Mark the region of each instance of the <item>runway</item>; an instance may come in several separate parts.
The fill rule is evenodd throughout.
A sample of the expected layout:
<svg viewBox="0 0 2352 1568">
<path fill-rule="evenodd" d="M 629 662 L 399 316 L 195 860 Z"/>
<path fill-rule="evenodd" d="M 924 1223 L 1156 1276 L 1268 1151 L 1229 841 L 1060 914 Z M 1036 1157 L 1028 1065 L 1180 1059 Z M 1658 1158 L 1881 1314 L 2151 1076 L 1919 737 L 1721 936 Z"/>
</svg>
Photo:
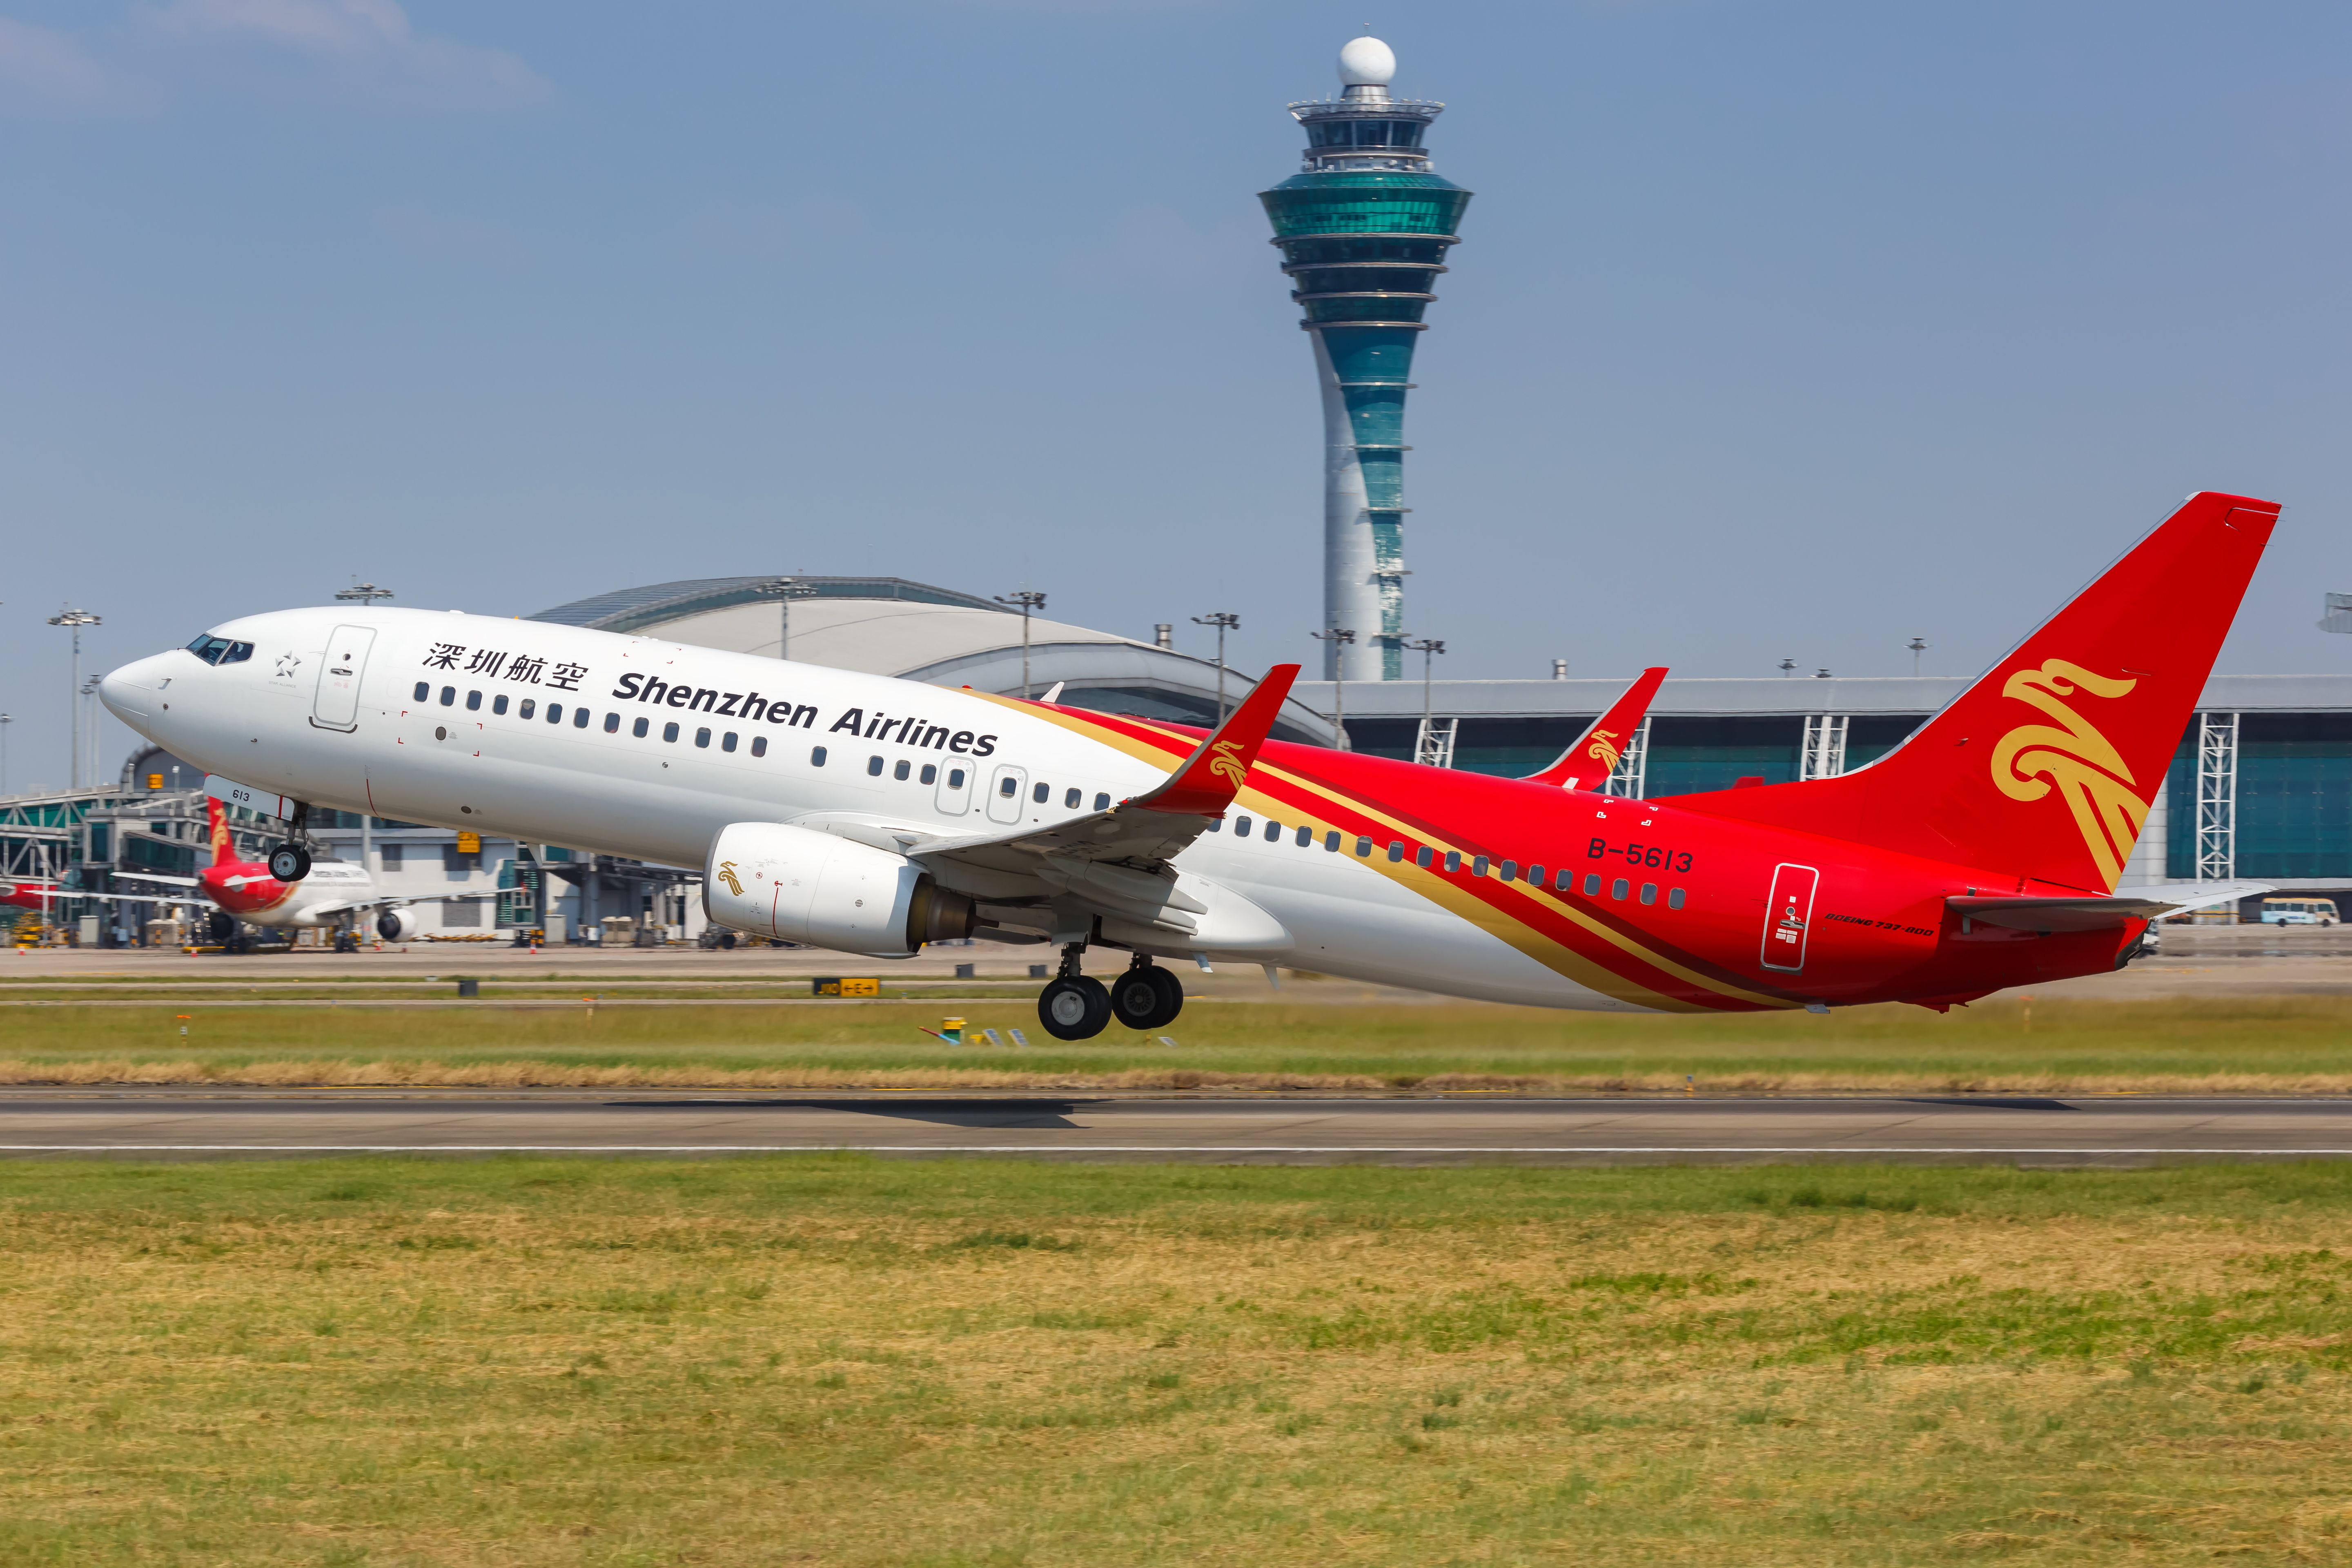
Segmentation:
<svg viewBox="0 0 2352 1568">
<path fill-rule="evenodd" d="M 1426 1164 L 1498 1163 L 1571 1165 L 1838 1162 L 2130 1166 L 2191 1160 L 2352 1159 L 2352 1100 L 1956 1097 L 1769 1099 L 1253 1096 L 955 1096 L 886 1093 L 739 1094 L 600 1091 L 195 1091 L 175 1089 L 24 1089 L 0 1094 L 0 1157 L 248 1158 L 372 1153 L 466 1155 L 523 1153 L 669 1156 L 836 1152 L 890 1156 L 1012 1156 L 1079 1161 Z"/>
</svg>

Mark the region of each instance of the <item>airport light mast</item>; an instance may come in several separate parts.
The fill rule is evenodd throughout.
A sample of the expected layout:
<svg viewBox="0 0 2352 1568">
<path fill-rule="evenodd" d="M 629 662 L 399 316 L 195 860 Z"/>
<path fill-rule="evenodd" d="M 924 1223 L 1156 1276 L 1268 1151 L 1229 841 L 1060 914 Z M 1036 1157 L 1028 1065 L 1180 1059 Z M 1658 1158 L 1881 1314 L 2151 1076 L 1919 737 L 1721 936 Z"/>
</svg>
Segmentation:
<svg viewBox="0 0 2352 1568">
<path fill-rule="evenodd" d="M 1314 346 L 1327 431 L 1324 626 L 1360 628 L 1360 643 L 1325 642 L 1325 679 L 1401 679 L 1404 645 L 1402 485 L 1402 416 L 1416 336 L 1471 193 L 1430 172 L 1423 135 L 1444 104 L 1390 97 L 1395 56 L 1383 41 L 1362 36 L 1345 45 L 1339 57 L 1341 98 L 1293 103 L 1288 110 L 1309 135 L 1303 171 L 1261 195 Z"/>
</svg>

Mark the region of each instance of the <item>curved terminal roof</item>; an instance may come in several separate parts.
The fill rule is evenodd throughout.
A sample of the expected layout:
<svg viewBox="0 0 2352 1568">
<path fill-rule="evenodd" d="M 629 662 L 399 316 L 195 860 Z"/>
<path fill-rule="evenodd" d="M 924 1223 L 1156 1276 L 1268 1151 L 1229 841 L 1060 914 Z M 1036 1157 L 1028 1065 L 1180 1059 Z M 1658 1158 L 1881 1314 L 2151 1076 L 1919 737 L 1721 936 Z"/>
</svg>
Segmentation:
<svg viewBox="0 0 2352 1568">
<path fill-rule="evenodd" d="M 1022 619 L 1018 613 L 978 596 L 893 577 L 796 576 L 811 593 L 790 603 L 790 654 L 794 661 L 1006 695 L 1022 690 Z M 1063 681 L 1062 702 L 1076 707 L 1193 723 L 1213 723 L 1219 706 L 1214 663 L 1108 633 L 1035 616 L 1030 620 L 1030 683 L 1034 695 Z M 651 635 L 695 646 L 775 658 L 782 639 L 779 602 L 758 589 L 771 575 L 678 581 L 618 590 L 541 612 L 530 618 L 615 632 Z M 1324 715 L 1296 700 L 1286 703 L 1275 732 L 1283 739 L 1328 744 L 1335 733 Z M 1247 692 L 1250 678 L 1235 671 L 1227 678 L 1228 707 Z"/>
</svg>

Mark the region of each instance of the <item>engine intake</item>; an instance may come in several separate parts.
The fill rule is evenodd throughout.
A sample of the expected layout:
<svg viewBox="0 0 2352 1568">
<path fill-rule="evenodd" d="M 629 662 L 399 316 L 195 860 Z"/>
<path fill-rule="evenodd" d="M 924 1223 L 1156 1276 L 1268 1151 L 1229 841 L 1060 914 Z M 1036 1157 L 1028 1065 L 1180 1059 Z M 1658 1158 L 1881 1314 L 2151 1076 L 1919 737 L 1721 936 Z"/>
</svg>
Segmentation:
<svg viewBox="0 0 2352 1568">
<path fill-rule="evenodd" d="M 909 956 L 925 943 L 969 936 L 974 922 L 971 898 L 938 886 L 929 873 L 906 857 L 821 832 L 777 823 L 739 823 L 725 827 L 713 840 L 706 867 L 703 893 L 705 911 L 713 923 L 781 940 L 874 956 Z"/>
</svg>

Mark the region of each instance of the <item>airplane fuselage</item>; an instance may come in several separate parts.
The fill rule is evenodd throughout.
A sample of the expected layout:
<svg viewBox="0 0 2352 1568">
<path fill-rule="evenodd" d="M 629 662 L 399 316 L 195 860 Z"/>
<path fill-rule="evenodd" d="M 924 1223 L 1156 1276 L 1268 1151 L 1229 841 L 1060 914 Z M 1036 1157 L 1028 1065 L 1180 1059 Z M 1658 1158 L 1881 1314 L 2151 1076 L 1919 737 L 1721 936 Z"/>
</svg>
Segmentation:
<svg viewBox="0 0 2352 1568">
<path fill-rule="evenodd" d="M 548 623 L 379 608 L 362 616 L 304 609 L 246 617 L 215 629 L 258 650 L 250 659 L 215 668 L 184 649 L 142 660 L 106 678 L 103 700 L 127 724 L 210 772 L 317 805 L 693 868 L 730 823 L 783 821 L 878 845 L 1062 822 L 1150 790 L 1193 748 L 1197 730 Z M 1947 895 L 2042 890 L 2021 878 L 1682 808 L 1287 743 L 1268 742 L 1226 819 L 1176 857 L 1176 868 L 1235 894 L 1269 918 L 1245 939 L 1154 940 L 1149 951 L 1270 963 L 1493 1001 L 1612 1010 L 1710 1011 L 1958 997 L 2116 966 L 2139 931 L 2036 933 L 1969 923 L 1947 914 Z"/>
</svg>

